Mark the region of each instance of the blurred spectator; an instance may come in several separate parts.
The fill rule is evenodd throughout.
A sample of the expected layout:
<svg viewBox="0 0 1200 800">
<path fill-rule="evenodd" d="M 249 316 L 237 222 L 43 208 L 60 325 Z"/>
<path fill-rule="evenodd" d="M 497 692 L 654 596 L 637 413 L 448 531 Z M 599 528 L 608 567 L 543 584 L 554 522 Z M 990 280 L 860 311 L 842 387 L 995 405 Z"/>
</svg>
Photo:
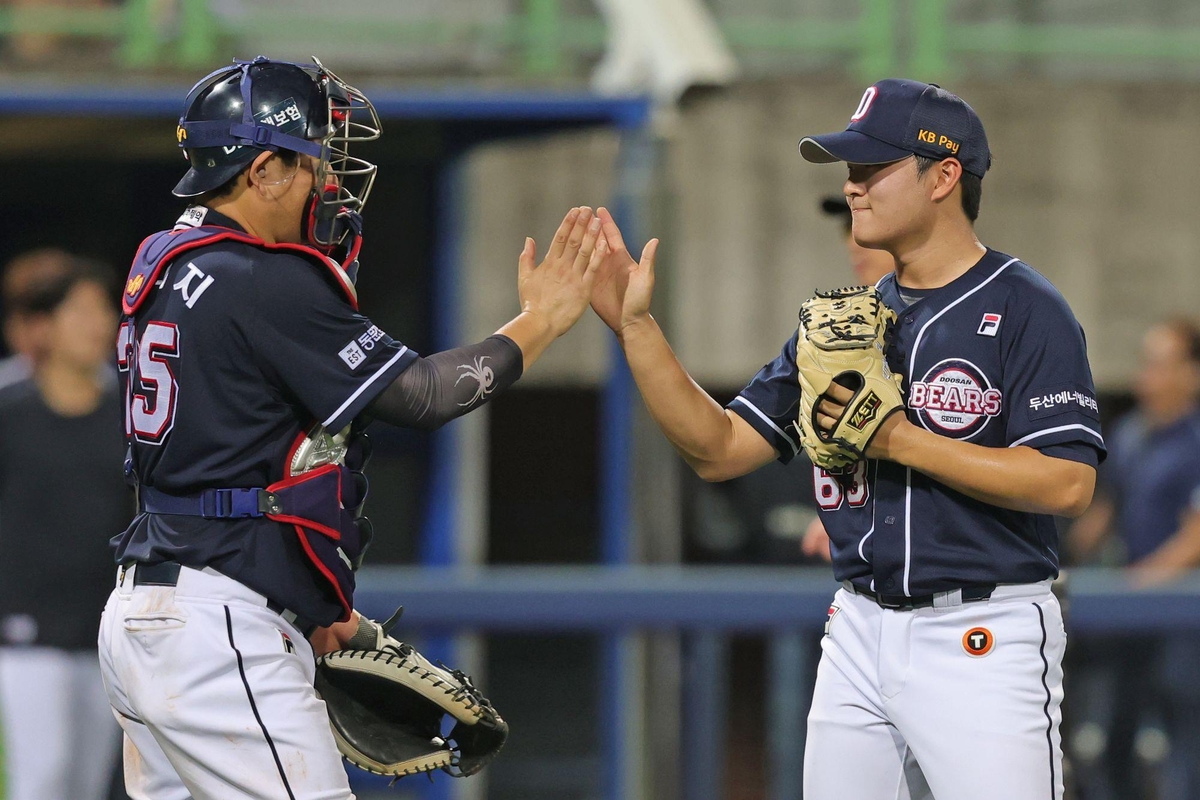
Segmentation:
<svg viewBox="0 0 1200 800">
<path fill-rule="evenodd" d="M 1134 585 L 1148 586 L 1168 582 L 1200 564 L 1200 326 L 1178 318 L 1153 327 L 1144 337 L 1140 368 L 1134 388 L 1136 407 L 1118 422 L 1109 438 L 1109 460 L 1102 469 L 1094 504 L 1071 528 L 1068 543 L 1076 562 L 1088 560 L 1124 564 Z M 1195 658 L 1200 657 L 1200 642 L 1183 633 L 1169 637 L 1115 637 L 1095 646 L 1094 660 L 1105 662 L 1079 683 L 1111 685 L 1097 694 L 1112 702 L 1108 720 L 1091 722 L 1106 729 L 1094 756 L 1109 785 L 1093 792 L 1124 800 L 1145 797 L 1200 798 L 1200 689 L 1194 681 Z M 1163 748 L 1146 745 L 1153 740 L 1164 725 L 1172 743 L 1169 769 L 1164 777 L 1146 769 L 1146 762 L 1164 757 Z M 1164 784 L 1159 794 L 1146 794 L 1148 787 L 1160 781 Z"/>
<path fill-rule="evenodd" d="M 119 733 L 101 682 L 96 645 L 99 617 L 115 574 L 107 540 L 126 525 L 133 511 L 121 469 L 124 451 L 121 404 L 111 374 L 117 318 L 105 271 L 86 261 L 66 258 L 16 292 L 10 310 L 19 320 L 16 338 L 32 365 L 32 376 L 0 388 L 0 542 L 5 556 L 0 562 L 0 703 L 9 800 L 99 800 L 107 796 L 116 760 Z"/>
<path fill-rule="evenodd" d="M 885 251 L 862 247 L 855 240 L 852 233 L 852 213 L 844 196 L 830 196 L 822 200 L 821 207 L 825 214 L 841 219 L 843 229 L 843 237 L 850 266 L 855 276 L 855 283 L 862 285 L 873 285 L 895 268 L 892 256 Z M 829 539 L 819 517 L 814 515 L 805 532 L 801 545 L 802 553 L 809 558 L 818 558 L 826 562 L 831 562 Z"/>
<path fill-rule="evenodd" d="M 60 280 L 69 269 L 72 258 L 67 252 L 53 248 L 43 248 L 18 256 L 6 266 L 0 284 L 0 297 L 4 310 L 3 334 L 10 356 L 0 361 L 0 387 L 32 375 L 33 365 L 44 357 L 51 321 L 49 315 L 28 311 L 26 299 L 45 291 L 48 286 Z"/>
</svg>

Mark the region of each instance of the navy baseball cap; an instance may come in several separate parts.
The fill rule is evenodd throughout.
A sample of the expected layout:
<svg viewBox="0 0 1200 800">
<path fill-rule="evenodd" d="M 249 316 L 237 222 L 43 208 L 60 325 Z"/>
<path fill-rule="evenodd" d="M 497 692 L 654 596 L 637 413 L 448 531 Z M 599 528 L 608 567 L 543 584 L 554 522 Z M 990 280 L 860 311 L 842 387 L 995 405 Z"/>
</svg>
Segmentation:
<svg viewBox="0 0 1200 800">
<path fill-rule="evenodd" d="M 936 85 L 901 79 L 885 79 L 867 88 L 845 131 L 803 138 L 799 145 L 801 155 L 812 163 L 831 163 L 841 161 L 862 164 L 880 164 L 894 162 L 916 154 L 940 160 L 951 157 L 956 158 L 966 171 L 982 178 L 990 166 L 991 157 L 982 123 L 972 108 L 960 98 Z"/>
</svg>

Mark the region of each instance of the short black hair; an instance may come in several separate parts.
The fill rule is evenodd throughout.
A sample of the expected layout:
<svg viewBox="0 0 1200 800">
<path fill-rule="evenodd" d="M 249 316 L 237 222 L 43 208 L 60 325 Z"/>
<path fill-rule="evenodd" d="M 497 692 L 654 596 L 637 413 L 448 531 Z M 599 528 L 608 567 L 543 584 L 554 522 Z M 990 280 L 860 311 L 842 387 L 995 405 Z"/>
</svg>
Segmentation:
<svg viewBox="0 0 1200 800">
<path fill-rule="evenodd" d="M 216 188 L 204 193 L 195 199 L 195 203 L 201 205 L 207 205 L 213 201 L 223 198 L 231 194 L 241 176 L 253 163 L 253 159 L 245 168 Z M 281 149 L 273 152 L 286 166 L 292 166 L 298 163 L 299 153 L 291 150 Z M 254 158 L 258 158 L 257 154 Z"/>
<path fill-rule="evenodd" d="M 53 314 L 79 283 L 92 283 L 101 288 L 108 297 L 116 293 L 112 271 L 100 262 L 78 256 L 70 255 L 63 271 L 34 282 L 23 291 L 9 299 L 9 310 L 14 313 L 30 316 Z"/>
<path fill-rule="evenodd" d="M 963 169 L 960 179 L 960 184 L 962 188 L 962 208 L 970 222 L 974 223 L 978 219 L 982 195 L 982 179 L 978 176 Z M 940 163 L 940 159 L 928 157 L 918 154 L 914 156 L 916 160 L 918 179 L 936 164 Z"/>
</svg>

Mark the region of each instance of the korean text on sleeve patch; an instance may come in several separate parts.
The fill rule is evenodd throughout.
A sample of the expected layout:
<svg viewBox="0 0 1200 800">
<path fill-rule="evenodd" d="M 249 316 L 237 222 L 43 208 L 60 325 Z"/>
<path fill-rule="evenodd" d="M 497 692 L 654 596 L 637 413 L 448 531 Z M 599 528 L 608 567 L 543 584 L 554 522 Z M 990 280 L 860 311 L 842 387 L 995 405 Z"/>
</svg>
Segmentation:
<svg viewBox="0 0 1200 800">
<path fill-rule="evenodd" d="M 1046 388 L 1024 399 L 1029 419 L 1038 420 L 1068 413 L 1078 413 L 1095 420 L 1099 418 L 1098 403 L 1092 391 L 1087 387 L 1074 383 L 1068 383 Z"/>
</svg>

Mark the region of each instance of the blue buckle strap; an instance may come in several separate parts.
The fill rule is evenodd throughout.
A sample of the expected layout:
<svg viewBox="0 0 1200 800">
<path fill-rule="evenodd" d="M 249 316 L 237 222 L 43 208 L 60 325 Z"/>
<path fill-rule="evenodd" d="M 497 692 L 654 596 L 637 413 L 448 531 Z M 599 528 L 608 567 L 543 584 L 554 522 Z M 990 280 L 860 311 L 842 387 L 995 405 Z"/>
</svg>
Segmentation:
<svg viewBox="0 0 1200 800">
<path fill-rule="evenodd" d="M 208 489 L 198 493 L 186 495 L 172 495 L 153 488 L 142 486 L 139 491 L 139 502 L 142 512 L 154 514 L 197 516 L 207 519 L 259 518 L 268 513 L 278 513 L 278 499 L 274 494 L 259 488 L 224 488 Z"/>
</svg>

